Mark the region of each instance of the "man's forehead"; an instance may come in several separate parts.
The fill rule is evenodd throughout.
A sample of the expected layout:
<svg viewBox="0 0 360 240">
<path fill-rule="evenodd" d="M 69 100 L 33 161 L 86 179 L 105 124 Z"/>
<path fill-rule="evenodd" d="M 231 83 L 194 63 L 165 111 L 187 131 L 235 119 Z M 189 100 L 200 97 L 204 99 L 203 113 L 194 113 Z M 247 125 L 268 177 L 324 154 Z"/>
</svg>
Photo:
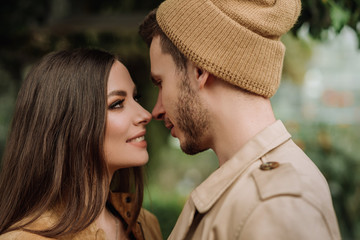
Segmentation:
<svg viewBox="0 0 360 240">
<path fill-rule="evenodd" d="M 150 57 L 151 67 L 151 71 L 153 75 L 159 75 L 159 70 L 160 72 L 163 67 L 164 69 L 164 65 L 168 65 L 169 63 L 173 63 L 173 59 L 171 55 L 168 53 L 163 53 L 162 49 L 160 45 L 160 37 L 156 37 L 158 38 L 154 38 L 151 44 L 150 49 Z"/>
<path fill-rule="evenodd" d="M 155 51 L 156 52 L 160 51 L 161 53 L 161 43 L 160 36 L 158 35 L 156 36 L 154 36 L 150 45 L 150 54 Z"/>
</svg>

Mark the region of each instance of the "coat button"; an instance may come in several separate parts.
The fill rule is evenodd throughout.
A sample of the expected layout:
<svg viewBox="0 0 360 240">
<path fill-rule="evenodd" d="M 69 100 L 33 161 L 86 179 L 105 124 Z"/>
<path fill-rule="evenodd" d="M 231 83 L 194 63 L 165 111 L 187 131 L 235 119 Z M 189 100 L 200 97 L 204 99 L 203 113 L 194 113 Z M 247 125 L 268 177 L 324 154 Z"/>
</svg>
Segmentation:
<svg viewBox="0 0 360 240">
<path fill-rule="evenodd" d="M 279 163 L 277 162 L 267 162 L 262 164 L 261 163 L 260 169 L 263 170 L 271 170 L 276 168 L 279 167 Z"/>
</svg>

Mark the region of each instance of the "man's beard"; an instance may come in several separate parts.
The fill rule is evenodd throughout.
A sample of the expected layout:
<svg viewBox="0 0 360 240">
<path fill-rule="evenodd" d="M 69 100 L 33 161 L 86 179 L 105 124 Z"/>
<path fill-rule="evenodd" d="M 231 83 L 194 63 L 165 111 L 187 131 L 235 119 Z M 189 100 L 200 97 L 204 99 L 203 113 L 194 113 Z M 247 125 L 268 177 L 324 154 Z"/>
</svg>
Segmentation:
<svg viewBox="0 0 360 240">
<path fill-rule="evenodd" d="M 178 100 L 177 113 L 178 114 L 176 119 L 179 128 L 184 134 L 185 139 L 181 145 L 181 149 L 186 153 L 192 155 L 203 151 L 208 149 L 208 146 L 204 146 L 204 137 L 209 129 L 209 125 L 208 112 L 201 103 L 199 97 L 196 92 L 191 88 L 190 81 L 186 73 L 180 84 L 180 92 Z"/>
</svg>

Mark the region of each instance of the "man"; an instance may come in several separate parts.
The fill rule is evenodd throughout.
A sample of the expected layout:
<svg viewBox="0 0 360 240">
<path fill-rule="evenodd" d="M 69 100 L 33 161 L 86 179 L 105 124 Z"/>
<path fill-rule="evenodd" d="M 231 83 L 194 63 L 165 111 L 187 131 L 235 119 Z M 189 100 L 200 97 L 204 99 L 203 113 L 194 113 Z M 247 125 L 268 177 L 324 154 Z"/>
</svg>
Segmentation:
<svg viewBox="0 0 360 240">
<path fill-rule="evenodd" d="M 218 157 L 220 167 L 192 192 L 169 238 L 171 239 L 341 239 L 327 182 L 314 164 L 294 143 L 281 121 L 275 119 L 270 101 L 279 86 L 285 49 L 279 38 L 295 24 L 301 9 L 300 0 L 237 0 L 167 0 L 147 16 L 140 28 L 140 33 L 150 47 L 151 74 L 153 81 L 159 88 L 158 99 L 152 113 L 153 118 L 164 121 L 166 127 L 170 129 L 172 136 L 179 138 L 182 150 L 190 155 L 212 148 Z"/>
</svg>

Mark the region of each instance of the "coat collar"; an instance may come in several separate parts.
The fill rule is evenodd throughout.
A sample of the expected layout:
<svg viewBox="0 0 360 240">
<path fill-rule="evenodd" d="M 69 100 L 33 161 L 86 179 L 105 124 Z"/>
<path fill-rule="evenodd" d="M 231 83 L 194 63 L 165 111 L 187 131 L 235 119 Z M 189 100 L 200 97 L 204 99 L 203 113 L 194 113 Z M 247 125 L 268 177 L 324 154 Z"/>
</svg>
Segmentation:
<svg viewBox="0 0 360 240">
<path fill-rule="evenodd" d="M 199 213 L 203 213 L 209 210 L 222 195 L 245 170 L 253 163 L 268 152 L 290 139 L 291 135 L 287 131 L 282 122 L 279 120 L 274 123 L 260 132 L 243 146 L 235 155 L 214 172 L 192 192 L 190 197 Z"/>
</svg>

